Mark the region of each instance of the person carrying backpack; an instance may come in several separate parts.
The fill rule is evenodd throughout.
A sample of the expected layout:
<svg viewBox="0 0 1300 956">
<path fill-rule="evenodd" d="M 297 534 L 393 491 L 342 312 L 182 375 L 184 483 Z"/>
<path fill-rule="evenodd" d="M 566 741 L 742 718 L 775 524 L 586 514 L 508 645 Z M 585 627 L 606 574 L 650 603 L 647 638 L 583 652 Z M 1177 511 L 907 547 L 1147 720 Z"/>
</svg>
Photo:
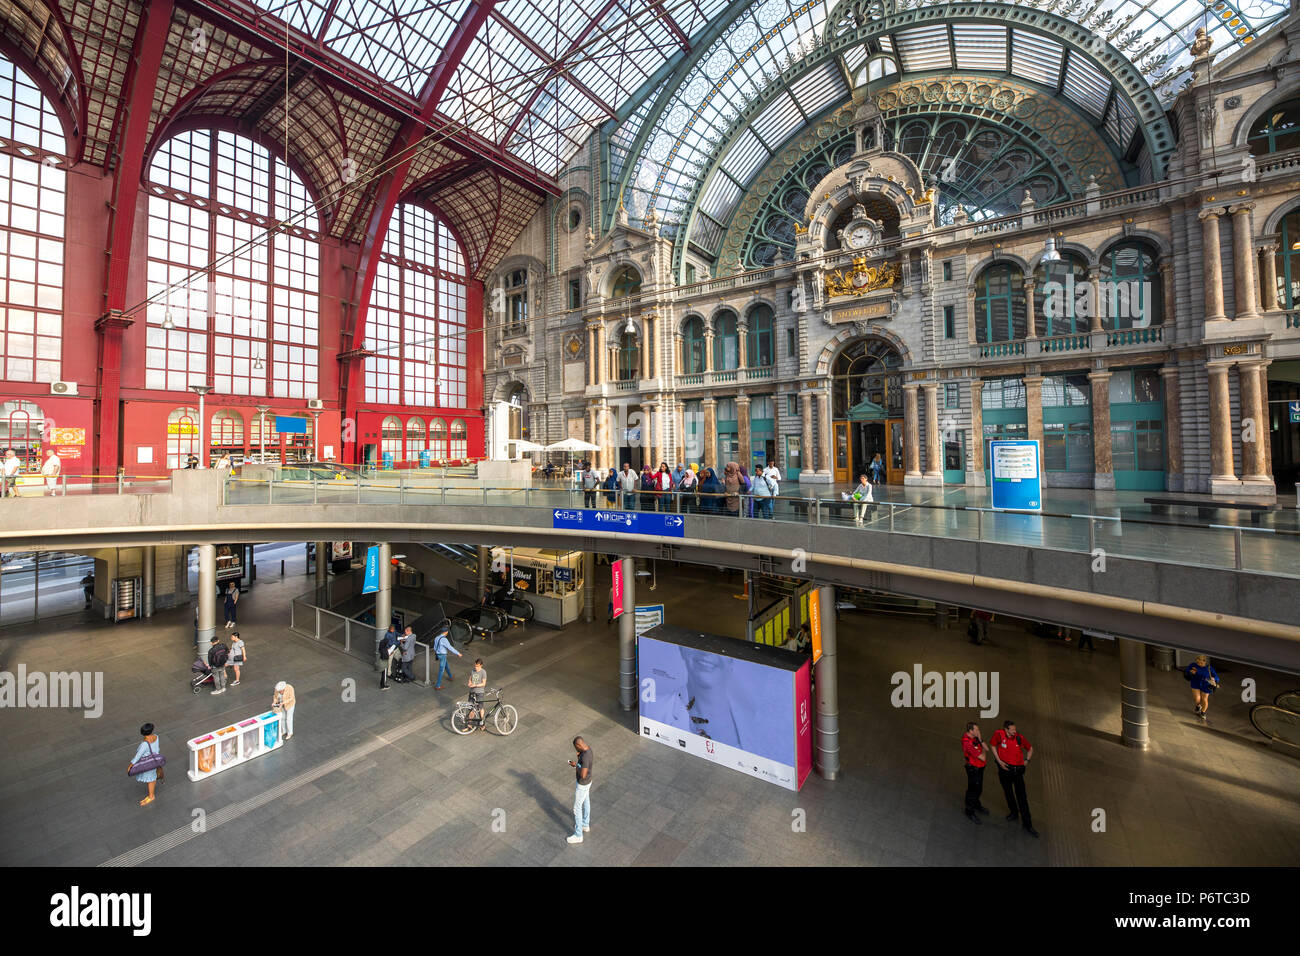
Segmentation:
<svg viewBox="0 0 1300 956">
<path fill-rule="evenodd" d="M 229 657 L 229 650 L 218 636 L 212 643 L 208 652 L 207 661 L 213 672 L 215 688 L 211 692 L 212 696 L 224 693 L 226 689 L 226 667 Z"/>
<path fill-rule="evenodd" d="M 393 660 L 397 655 L 400 639 L 395 630 L 391 630 L 384 635 L 379 646 L 379 655 L 381 670 L 380 689 L 385 690 L 389 688 L 390 671 Z"/>
</svg>

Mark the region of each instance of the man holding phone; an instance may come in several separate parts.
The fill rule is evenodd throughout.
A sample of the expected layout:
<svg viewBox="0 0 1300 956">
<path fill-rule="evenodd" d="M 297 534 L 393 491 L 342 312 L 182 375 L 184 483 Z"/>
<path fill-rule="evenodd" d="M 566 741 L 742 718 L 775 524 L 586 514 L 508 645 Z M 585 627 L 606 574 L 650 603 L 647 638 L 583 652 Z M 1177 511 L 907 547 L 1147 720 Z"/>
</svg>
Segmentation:
<svg viewBox="0 0 1300 956">
<path fill-rule="evenodd" d="M 583 842 L 583 833 L 590 830 L 590 797 L 592 762 L 592 751 L 581 736 L 574 738 L 573 744 L 577 753 L 577 759 L 568 761 L 569 766 L 575 768 L 576 778 L 574 806 L 575 832 L 566 839 L 569 844 L 579 844 Z"/>
<path fill-rule="evenodd" d="M 968 722 L 961 742 L 964 756 L 967 785 L 965 796 L 965 814 L 974 823 L 978 825 L 983 823 L 976 814 L 988 815 L 989 811 L 981 803 L 983 776 L 987 760 L 987 746 L 983 743 L 978 723 Z"/>
</svg>

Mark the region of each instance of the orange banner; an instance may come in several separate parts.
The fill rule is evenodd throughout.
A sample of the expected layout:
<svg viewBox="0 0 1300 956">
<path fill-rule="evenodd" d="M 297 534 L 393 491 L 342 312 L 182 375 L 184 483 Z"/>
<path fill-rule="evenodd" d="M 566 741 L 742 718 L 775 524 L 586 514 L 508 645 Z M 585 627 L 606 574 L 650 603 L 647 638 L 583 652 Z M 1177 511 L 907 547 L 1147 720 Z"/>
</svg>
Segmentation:
<svg viewBox="0 0 1300 956">
<path fill-rule="evenodd" d="M 815 588 L 808 594 L 808 606 L 813 654 L 812 663 L 816 664 L 821 655 L 821 630 L 819 589 Z"/>
</svg>

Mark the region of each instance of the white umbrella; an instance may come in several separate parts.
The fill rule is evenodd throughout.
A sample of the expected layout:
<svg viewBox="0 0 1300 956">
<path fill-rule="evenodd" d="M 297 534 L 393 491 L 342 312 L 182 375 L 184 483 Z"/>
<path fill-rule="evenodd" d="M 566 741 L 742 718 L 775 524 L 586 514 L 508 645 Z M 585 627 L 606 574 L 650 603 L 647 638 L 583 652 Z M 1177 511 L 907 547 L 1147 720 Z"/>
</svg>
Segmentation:
<svg viewBox="0 0 1300 956">
<path fill-rule="evenodd" d="M 518 452 L 529 452 L 546 450 L 544 446 L 540 444 L 526 440 L 521 439 L 512 440 Z"/>
<path fill-rule="evenodd" d="M 599 451 L 601 447 L 577 438 L 571 437 L 545 447 L 546 452 L 558 451 L 567 452 L 570 457 L 570 470 L 572 470 L 572 457 L 575 452 L 590 451 Z"/>
</svg>

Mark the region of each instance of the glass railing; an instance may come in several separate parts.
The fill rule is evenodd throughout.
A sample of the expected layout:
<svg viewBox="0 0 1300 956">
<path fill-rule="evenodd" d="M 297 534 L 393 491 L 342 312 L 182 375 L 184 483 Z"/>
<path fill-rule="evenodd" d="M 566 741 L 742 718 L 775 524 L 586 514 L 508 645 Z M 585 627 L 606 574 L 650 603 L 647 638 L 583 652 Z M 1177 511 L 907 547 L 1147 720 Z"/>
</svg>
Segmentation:
<svg viewBox="0 0 1300 956">
<path fill-rule="evenodd" d="M 685 494 L 678 492 L 609 492 L 602 488 L 593 493 L 595 508 L 672 513 L 713 520 L 756 520 L 953 539 L 1088 554 L 1099 572 L 1110 558 L 1125 558 L 1300 578 L 1300 531 L 1292 526 L 1263 527 L 1136 519 L 1130 516 L 1053 513 L 1028 514 L 932 502 L 887 501 L 857 502 L 840 497 Z M 232 478 L 224 482 L 224 505 L 344 504 L 354 506 L 394 505 L 483 506 L 506 508 L 581 509 L 593 503 L 581 489 L 546 487 L 507 488 L 480 486 L 442 486 L 393 478 L 345 482 L 256 481 Z M 1295 525 L 1291 512 L 1280 513 L 1279 524 Z"/>
</svg>

